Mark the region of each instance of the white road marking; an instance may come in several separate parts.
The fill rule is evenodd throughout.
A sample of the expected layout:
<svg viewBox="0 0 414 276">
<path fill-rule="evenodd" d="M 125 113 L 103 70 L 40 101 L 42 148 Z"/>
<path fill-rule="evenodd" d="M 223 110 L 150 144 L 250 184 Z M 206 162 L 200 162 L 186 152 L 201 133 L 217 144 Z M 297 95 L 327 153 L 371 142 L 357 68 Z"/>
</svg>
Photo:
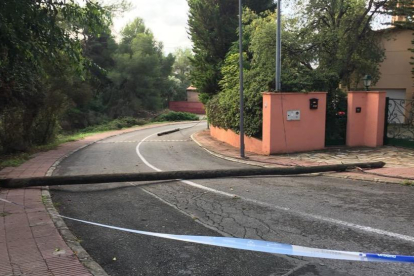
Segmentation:
<svg viewBox="0 0 414 276">
<path fill-rule="evenodd" d="M 139 149 L 142 143 L 149 138 L 157 134 L 157 132 L 146 137 L 142 140 L 138 144 L 136 148 L 136 152 L 138 156 L 144 163 L 146 165 L 152 169 L 159 172 L 162 171 L 148 162 L 141 154 Z"/>
<path fill-rule="evenodd" d="M 0 198 L 0 201 L 7 202 L 5 203 L 13 204 L 13 202 L 7 200 L 2 198 Z"/>
<path fill-rule="evenodd" d="M 176 179 L 183 183 L 191 186 L 228 197 L 237 198 L 263 206 L 279 210 L 286 211 L 296 214 L 309 219 L 313 219 L 335 224 L 351 228 L 370 233 L 374 233 L 380 235 L 382 235 L 405 241 L 414 242 L 414 237 L 371 227 L 357 224 L 340 220 L 322 216 L 294 210 L 290 208 L 279 206 L 272 204 L 248 198 L 225 192 L 204 186 L 191 181 Z M 142 143 L 149 138 L 157 134 L 157 132 L 146 137 L 139 143 L 136 148 L 136 152 L 138 156 L 147 166 L 156 171 L 161 172 L 162 170 L 149 163 L 143 156 L 140 152 L 140 147 Z"/>
<path fill-rule="evenodd" d="M 152 142 L 189 142 L 193 140 L 146 140 L 145 142 L 149 143 Z M 136 143 L 141 141 L 103 141 L 101 142 L 95 142 L 98 144 L 104 144 L 121 143 Z"/>
</svg>

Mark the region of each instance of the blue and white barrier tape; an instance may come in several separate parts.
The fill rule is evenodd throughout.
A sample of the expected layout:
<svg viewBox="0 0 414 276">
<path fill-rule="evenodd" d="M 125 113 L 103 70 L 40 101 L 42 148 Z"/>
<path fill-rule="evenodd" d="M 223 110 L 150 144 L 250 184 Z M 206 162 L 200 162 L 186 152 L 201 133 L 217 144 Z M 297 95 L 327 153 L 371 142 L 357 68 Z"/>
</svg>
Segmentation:
<svg viewBox="0 0 414 276">
<path fill-rule="evenodd" d="M 393 255 L 356 252 L 329 250 L 305 247 L 266 241 L 258 240 L 236 238 L 224 237 L 200 236 L 184 235 L 178 235 L 159 233 L 150 232 L 125 228 L 87 221 L 63 216 L 60 217 L 70 220 L 121 231 L 156 237 L 208 245 L 230 248 L 276 254 L 280 254 L 298 256 L 330 259 L 375 262 L 393 262 L 414 263 L 414 256 Z"/>
<path fill-rule="evenodd" d="M 56 215 L 66 219 L 83 223 L 102 227 L 126 232 L 181 241 L 228 248 L 268 253 L 307 257 L 354 261 L 377 262 L 387 262 L 410 263 L 414 263 L 414 256 L 395 255 L 344 251 L 329 250 L 298 246 L 273 242 L 258 240 L 237 238 L 204 236 L 180 235 L 150 232 L 119 227 L 83 220 L 82 220 L 60 215 Z M 1 201 L 21 206 L 21 204 L 16 203 L 0 198 Z"/>
</svg>

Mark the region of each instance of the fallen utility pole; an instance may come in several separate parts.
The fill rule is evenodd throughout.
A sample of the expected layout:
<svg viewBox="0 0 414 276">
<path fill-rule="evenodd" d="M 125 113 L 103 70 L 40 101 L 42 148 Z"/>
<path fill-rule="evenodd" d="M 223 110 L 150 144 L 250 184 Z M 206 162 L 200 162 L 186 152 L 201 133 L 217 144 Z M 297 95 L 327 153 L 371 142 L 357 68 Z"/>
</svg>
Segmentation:
<svg viewBox="0 0 414 276">
<path fill-rule="evenodd" d="M 143 173 L 115 174 L 84 175 L 70 176 L 56 176 L 44 177 L 4 179 L 0 179 L 0 188 L 18 188 L 38 186 L 74 185 L 106 183 L 125 182 L 156 181 L 182 179 L 206 179 L 230 177 L 270 175 L 292 175 L 318 173 L 336 171 L 345 171 L 356 168 L 368 169 L 373 168 L 380 168 L 384 166 L 385 162 L 373 162 L 369 163 L 360 163 L 303 167 L 271 168 L 232 169 L 226 170 L 204 170 L 182 171 L 171 171 Z"/>
<path fill-rule="evenodd" d="M 169 134 L 180 131 L 180 129 L 178 128 L 176 129 L 175 129 L 163 132 L 158 133 L 157 136 L 161 136 Z"/>
</svg>

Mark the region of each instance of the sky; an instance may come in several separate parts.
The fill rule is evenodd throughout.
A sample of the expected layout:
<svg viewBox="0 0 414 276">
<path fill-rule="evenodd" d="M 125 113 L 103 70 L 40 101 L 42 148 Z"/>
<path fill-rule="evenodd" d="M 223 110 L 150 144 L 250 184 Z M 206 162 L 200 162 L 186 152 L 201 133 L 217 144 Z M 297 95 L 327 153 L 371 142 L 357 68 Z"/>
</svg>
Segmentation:
<svg viewBox="0 0 414 276">
<path fill-rule="evenodd" d="M 163 41 L 165 53 L 173 53 L 178 48 L 191 48 L 192 44 L 187 33 L 187 29 L 188 9 L 187 0 L 130 0 L 133 6 L 131 10 L 114 19 L 114 29 L 116 34 L 118 35 L 124 26 L 128 23 L 133 21 L 137 16 L 144 20 L 145 24 L 153 33 L 157 41 Z"/>
</svg>

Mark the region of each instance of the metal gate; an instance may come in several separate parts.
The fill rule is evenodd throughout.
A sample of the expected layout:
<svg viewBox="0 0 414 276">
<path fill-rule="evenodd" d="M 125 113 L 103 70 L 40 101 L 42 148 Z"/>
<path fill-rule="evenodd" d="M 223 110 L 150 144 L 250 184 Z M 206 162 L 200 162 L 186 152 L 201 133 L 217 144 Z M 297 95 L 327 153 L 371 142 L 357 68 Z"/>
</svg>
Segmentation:
<svg viewBox="0 0 414 276">
<path fill-rule="evenodd" d="M 342 146 L 346 144 L 347 117 L 347 98 L 346 94 L 342 93 L 336 93 L 332 95 L 328 95 L 326 123 L 325 146 Z"/>
<path fill-rule="evenodd" d="M 393 99 L 386 97 L 386 103 L 384 141 L 384 145 L 390 145 L 414 148 L 414 99 L 412 100 Z"/>
</svg>

